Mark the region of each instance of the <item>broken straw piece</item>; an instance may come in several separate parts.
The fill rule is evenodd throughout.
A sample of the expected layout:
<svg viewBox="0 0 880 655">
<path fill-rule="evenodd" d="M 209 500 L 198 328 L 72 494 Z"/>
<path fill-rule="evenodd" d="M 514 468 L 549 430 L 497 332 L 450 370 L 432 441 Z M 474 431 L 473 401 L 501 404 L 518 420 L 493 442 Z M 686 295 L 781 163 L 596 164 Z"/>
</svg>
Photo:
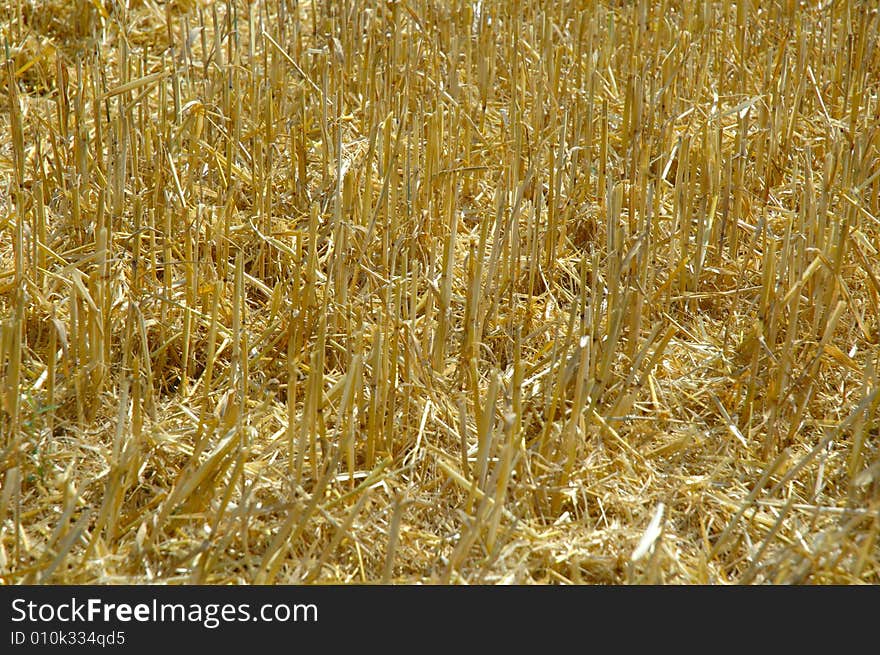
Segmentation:
<svg viewBox="0 0 880 655">
<path fill-rule="evenodd" d="M 640 560 L 646 555 L 662 532 L 661 523 L 665 508 L 664 503 L 660 502 L 657 506 L 650 522 L 638 545 L 631 556 L 631 561 L 636 562 Z"/>
</svg>

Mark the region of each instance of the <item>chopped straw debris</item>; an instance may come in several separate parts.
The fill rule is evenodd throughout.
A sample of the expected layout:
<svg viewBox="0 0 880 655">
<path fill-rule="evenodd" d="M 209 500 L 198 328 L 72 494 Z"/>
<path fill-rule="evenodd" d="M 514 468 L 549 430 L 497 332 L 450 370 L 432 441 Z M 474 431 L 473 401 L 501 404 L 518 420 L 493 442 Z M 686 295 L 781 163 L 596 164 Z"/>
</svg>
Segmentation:
<svg viewBox="0 0 880 655">
<path fill-rule="evenodd" d="M 0 101 L 0 583 L 812 583 L 880 583 L 880 13 L 874 3 L 855 0 L 792 2 L 580 2 L 425 0 L 320 2 L 3 0 L 4 65 Z"/>
</svg>

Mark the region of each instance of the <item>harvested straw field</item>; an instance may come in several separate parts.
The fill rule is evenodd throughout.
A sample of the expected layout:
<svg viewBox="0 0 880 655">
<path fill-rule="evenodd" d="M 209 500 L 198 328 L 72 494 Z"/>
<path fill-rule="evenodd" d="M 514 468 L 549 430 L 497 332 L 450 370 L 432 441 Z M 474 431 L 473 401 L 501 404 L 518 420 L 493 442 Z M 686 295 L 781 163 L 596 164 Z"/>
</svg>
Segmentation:
<svg viewBox="0 0 880 655">
<path fill-rule="evenodd" d="M 229 0 L 2 0 L 4 67 L 0 116 L 0 581 L 14 583 L 878 584 L 880 577 L 880 18 L 876 3 L 849 0 L 571 2 L 427 0 Z"/>
</svg>

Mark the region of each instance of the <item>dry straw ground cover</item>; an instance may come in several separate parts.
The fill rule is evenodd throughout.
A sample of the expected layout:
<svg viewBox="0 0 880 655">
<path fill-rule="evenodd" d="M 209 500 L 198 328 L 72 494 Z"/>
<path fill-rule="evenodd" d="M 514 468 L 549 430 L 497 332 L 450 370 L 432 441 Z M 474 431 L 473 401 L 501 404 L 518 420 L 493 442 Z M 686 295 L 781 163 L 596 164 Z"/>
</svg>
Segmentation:
<svg viewBox="0 0 880 655">
<path fill-rule="evenodd" d="M 880 16 L 875 3 L 854 0 L 742 2 L 316 1 L 4 0 L 0 217 L 0 581 L 35 583 L 880 583 Z"/>
</svg>

